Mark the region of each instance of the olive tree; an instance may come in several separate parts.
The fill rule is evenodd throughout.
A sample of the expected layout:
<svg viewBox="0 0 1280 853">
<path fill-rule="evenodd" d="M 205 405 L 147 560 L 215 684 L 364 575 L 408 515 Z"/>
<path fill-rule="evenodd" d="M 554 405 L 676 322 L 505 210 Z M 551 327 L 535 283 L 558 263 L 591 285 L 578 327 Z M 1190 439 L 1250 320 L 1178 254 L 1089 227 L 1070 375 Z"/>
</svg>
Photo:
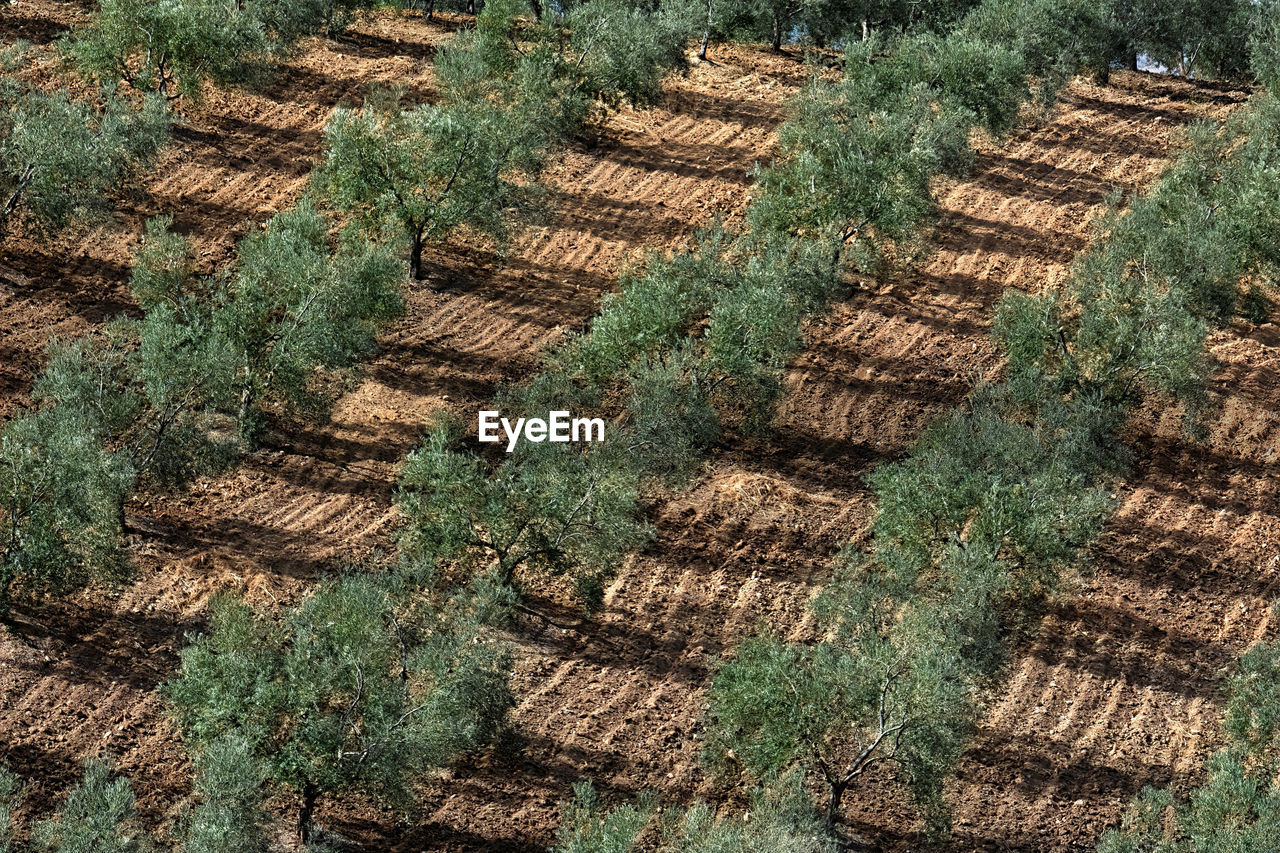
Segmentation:
<svg viewBox="0 0 1280 853">
<path fill-rule="evenodd" d="M 512 110 L 484 98 L 443 105 L 424 104 L 404 110 L 392 99 L 376 100 L 360 110 L 339 109 L 326 127 L 326 151 L 317 179 L 318 188 L 337 209 L 353 214 L 366 228 L 408 241 L 410 274 L 417 280 L 425 277 L 422 254 L 428 243 L 445 239 L 463 226 L 498 237 L 508 233 L 512 210 L 527 207 L 532 197 L 529 181 L 539 173 L 549 140 L 542 118 L 533 110 Z"/>
<path fill-rule="evenodd" d="M 175 0 L 159 3 L 142 0 L 101 0 L 91 21 L 63 40 L 65 49 L 86 72 L 109 82 L 123 81 L 138 90 L 158 93 L 164 99 L 197 98 L 205 80 L 221 85 L 245 83 L 261 78 L 270 59 L 289 52 L 300 38 L 316 32 L 334 33 L 345 26 L 352 12 L 373 7 L 371 0 L 243 0 L 229 4 L 220 0 Z"/>
<path fill-rule="evenodd" d="M 48 369 L 37 381 L 32 392 L 34 408 L 8 421 L 0 432 L 0 517 L 4 530 L 3 547 L 0 551 L 0 612 L 6 610 L 14 594 L 62 591 L 82 585 L 92 579 L 118 580 L 124 576 L 128 563 L 120 546 L 124 526 L 123 505 L 135 478 L 126 458 L 105 444 L 128 417 L 132 402 L 115 379 L 119 364 L 97 359 L 103 348 L 94 341 L 54 347 Z"/>
<path fill-rule="evenodd" d="M 639 4 L 616 0 L 589 0 L 568 11 L 564 21 L 570 35 L 564 72 L 575 88 L 610 105 L 625 100 L 641 105 L 653 104 L 660 99 L 662 79 L 685 65 L 684 51 L 694 29 L 694 19 L 687 5 L 676 2 Z"/>
<path fill-rule="evenodd" d="M 1099 6 L 1117 30 L 1123 58 L 1133 61 L 1141 54 L 1180 74 L 1204 77 L 1239 77 L 1248 69 L 1248 35 L 1256 25 L 1261 4 L 1245 0 L 1172 0 L 1108 0 Z"/>
<path fill-rule="evenodd" d="M 819 778 L 827 790 L 825 814 L 828 825 L 837 822 L 845 794 L 872 767 L 883 762 L 896 766 L 934 832 L 944 832 L 950 822 L 942 796 L 942 783 L 962 753 L 972 718 L 972 673 L 952 640 L 952 629 L 941 616 L 927 608 L 907 607 L 900 622 L 892 626 L 846 605 L 826 611 L 828 618 L 839 609 L 839 618 L 831 621 L 829 638 L 812 645 L 785 642 L 767 634 L 748 639 L 717 671 L 708 695 L 706 759 L 716 768 L 741 767 L 762 779 L 798 768 Z"/>
<path fill-rule="evenodd" d="M 267 849 L 267 815 L 263 804 L 266 794 L 267 766 L 253 750 L 253 746 L 248 739 L 236 733 L 230 733 L 208 743 L 196 755 L 194 788 L 198 802 L 186 819 L 180 853 L 264 853 Z"/>
<path fill-rule="evenodd" d="M 36 823 L 31 834 L 33 853 L 144 853 L 152 848 L 137 821 L 135 796 L 127 780 L 114 775 L 110 765 L 104 761 L 95 759 L 87 762 L 83 780 L 69 793 L 56 818 Z"/>
<path fill-rule="evenodd" d="M 1271 3 L 1259 11 L 1259 19 L 1257 25 L 1251 34 L 1249 45 L 1250 57 L 1250 67 L 1258 81 L 1268 88 L 1274 97 L 1280 90 L 1280 4 Z"/>
<path fill-rule="evenodd" d="M 177 0 L 160 4 L 143 0 L 101 0 L 92 21 L 67 38 L 66 48 L 86 71 L 108 82 L 122 81 L 139 90 L 156 92 L 169 101 L 184 95 L 196 96 L 205 79 L 226 83 L 245 79 L 268 48 L 261 28 L 242 4 L 230 4 L 213 0 Z"/>
<path fill-rule="evenodd" d="M 1048 392 L 1089 405 L 1127 406 L 1142 395 L 1154 393 L 1182 402 L 1192 414 L 1203 401 L 1203 383 L 1209 369 L 1202 345 L 1209 326 L 1230 317 L 1238 308 L 1244 280 L 1270 280 L 1280 264 L 1272 234 L 1280 222 L 1280 159 L 1276 142 L 1280 137 L 1280 105 L 1266 97 L 1219 129 L 1203 127 L 1193 131 L 1190 149 L 1149 194 L 1133 200 L 1125 215 L 1112 214 L 1100 223 L 1101 239 L 1079 260 L 1066 287 L 1040 295 L 1009 294 L 1002 302 L 996 320 L 997 336 L 1009 351 L 1011 384 L 1033 396 Z"/>
<path fill-rule="evenodd" d="M 795 115 L 779 130 L 779 153 L 772 165 L 758 173 L 758 196 L 749 213 L 752 228 L 759 231 L 792 232 L 830 244 L 832 270 L 841 268 L 849 254 L 860 268 L 873 270 L 888 245 L 917 240 L 918 230 L 935 209 L 930 181 L 946 164 L 961 159 L 957 153 L 967 151 L 968 121 L 949 110 L 937 111 L 923 84 L 912 82 L 898 63 L 869 61 L 875 48 L 871 42 L 849 47 L 845 79 L 833 86 L 815 77 L 794 104 Z"/>
<path fill-rule="evenodd" d="M 326 401 L 314 382 L 321 371 L 347 369 L 374 349 L 379 328 L 402 311 L 400 288 L 403 268 L 386 251 L 351 239 L 332 246 L 327 221 L 308 200 L 280 214 L 239 242 L 233 267 L 214 277 L 195 276 L 189 262 L 190 248 L 182 238 L 168 233 L 166 219 L 150 223 L 132 280 L 141 303 L 148 309 L 147 320 L 157 331 L 191 336 L 205 350 L 206 377 L 219 383 L 221 405 L 230 405 L 243 436 L 252 442 L 261 432 L 266 405 L 285 404 L 314 412 Z M 149 361 L 163 376 L 164 360 Z"/>
<path fill-rule="evenodd" d="M 72 220 L 100 214 L 107 206 L 107 194 L 149 160 L 168 139 L 169 121 L 162 102 L 147 99 L 139 110 L 107 88 L 97 101 L 72 98 L 61 92 L 49 93 L 23 85 L 7 73 L 20 57 L 21 51 L 8 51 L 0 60 L 0 172 L 0 239 L 16 221 L 41 229 L 60 228 Z"/>
<path fill-rule="evenodd" d="M 605 583 L 626 553 L 646 539 L 647 531 L 638 509 L 638 478 L 624 447 L 609 441 L 580 452 L 572 445 L 532 444 L 505 463 L 490 467 L 477 456 L 455 449 L 459 437 L 457 427 L 447 423 L 436 426 L 407 461 L 401 473 L 398 503 L 408 522 L 401 545 L 410 555 L 453 562 L 484 573 L 505 588 L 529 583 L 529 572 L 566 576 L 588 609 L 600 605 Z"/>
<path fill-rule="evenodd" d="M 752 791 L 746 813 L 718 816 L 711 806 L 701 800 L 686 808 L 668 807 L 661 818 L 656 820 L 657 809 L 653 797 L 641 797 L 637 803 L 606 808 L 591 782 L 580 782 L 573 787 L 574 799 L 562 805 L 562 816 L 553 853 L 628 853 L 648 849 L 662 853 L 832 853 L 841 848 L 813 809 L 812 801 L 799 776 L 793 774 Z"/>
<path fill-rule="evenodd" d="M 322 796 L 354 788 L 402 803 L 423 774 L 448 765 L 458 754 L 490 743 L 502 728 L 512 701 L 507 685 L 508 653 L 482 627 L 473 595 L 459 594 L 447 601 L 405 590 L 367 573 L 327 582 L 277 621 L 225 596 L 214 600 L 209 630 L 185 648 L 177 677 L 164 687 L 187 745 L 199 753 L 230 737 L 255 762 L 261 762 L 270 781 L 298 792 L 301 800 L 296 822 L 304 842 L 315 837 L 315 810 Z M 253 792 L 254 764 L 250 761 L 241 772 L 241 784 Z M 231 816 L 243 830 L 252 831 L 251 816 L 239 811 Z"/>
<path fill-rule="evenodd" d="M 237 454 L 236 442 L 225 435 L 226 420 L 216 409 L 228 399 L 225 347 L 159 311 L 139 320 L 118 320 L 107 325 L 101 333 L 67 344 L 53 342 L 47 366 L 32 387 L 32 405 L 0 428 L 0 523 L 5 531 L 0 550 L 0 611 L 14 592 L 65 591 L 94 580 L 119 581 L 129 569 L 122 541 L 126 528 L 124 505 L 141 483 L 179 489 L 195 477 L 225 467 Z"/>
</svg>

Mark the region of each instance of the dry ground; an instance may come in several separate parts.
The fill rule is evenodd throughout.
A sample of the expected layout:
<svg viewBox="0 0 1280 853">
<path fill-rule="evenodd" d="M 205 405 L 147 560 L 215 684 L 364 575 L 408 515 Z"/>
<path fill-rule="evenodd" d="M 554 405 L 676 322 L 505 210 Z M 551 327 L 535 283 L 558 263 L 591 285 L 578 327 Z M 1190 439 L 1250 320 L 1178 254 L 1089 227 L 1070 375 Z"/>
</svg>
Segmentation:
<svg viewBox="0 0 1280 853">
<path fill-rule="evenodd" d="M 432 787 L 421 812 L 407 825 L 358 802 L 323 811 L 321 821 L 377 850 L 543 850 L 552 839 L 559 802 L 576 779 L 589 775 L 610 798 L 655 788 L 671 799 L 722 794 L 699 770 L 697 734 L 708 660 L 765 620 L 784 631 L 802 630 L 805 600 L 829 573 L 829 559 L 842 542 L 863 538 L 874 508 L 862 478 L 875 464 L 902 455 L 929 420 L 960 402 L 974 373 L 1000 365 L 985 335 L 994 303 L 1006 286 L 1037 289 L 1058 281 L 1089 237 L 1088 221 L 1112 187 L 1139 190 L 1159 174 L 1189 118 L 1222 115 L 1245 94 L 1122 72 L 1108 88 L 1077 81 L 1048 119 L 983 152 L 972 177 L 944 188 L 935 252 L 913 272 L 863 287 L 810 329 L 772 439 L 721 447 L 689 489 L 658 499 L 650 511 L 659 539 L 618 573 L 605 612 L 589 622 L 540 601 L 563 630 L 535 619 L 517 625 L 516 724 L 526 743 L 519 758 L 473 757 Z M 536 366 L 538 349 L 590 319 L 621 265 L 645 247 L 673 247 L 714 216 L 736 217 L 747 202 L 752 164 L 767 157 L 784 100 L 804 78 L 796 60 L 725 48 L 670 85 L 662 106 L 615 116 L 597 144 L 569 148 L 551 171 L 552 212 L 501 254 L 477 244 L 443 247 L 431 255 L 431 282 L 410 290 L 408 315 L 390 330 L 359 385 L 339 401 L 330 422 L 283 434 L 232 475 L 203 482 L 185 496 L 145 496 L 130 507 L 139 579 L 120 593 L 93 592 L 22 614 L 33 645 L 0 637 L 0 761 L 33 780 L 41 804 L 70 785 L 83 755 L 108 752 L 133 780 L 148 818 L 161 819 L 186 793 L 188 766 L 155 688 L 172 672 L 184 632 L 198 627 L 211 592 L 236 588 L 264 606 L 289 597 L 339 562 L 390 544 L 395 469 L 431 415 L 446 408 L 469 420 L 501 383 L 518 380 Z M 1185 441 L 1172 414 L 1144 411 L 1130 434 L 1137 460 L 1095 557 L 1096 573 L 1050 610 L 1041 628 L 1017 652 L 953 786 L 957 850 L 1085 850 L 1143 783 L 1187 784 L 1214 743 L 1220 675 L 1244 647 L 1265 632 L 1277 578 L 1277 327 L 1268 325 L 1227 329 L 1213 336 L 1215 410 L 1206 442 Z M 164 212 L 196 239 L 207 267 L 226 259 L 237 236 L 297 198 L 320 151 L 324 120 L 340 102 L 359 104 L 372 81 L 405 85 L 411 98 L 431 98 L 430 56 L 454 25 L 384 14 L 338 41 L 317 42 L 260 92 L 214 92 L 187 114 L 162 162 L 109 224 L 50 242 L 16 238 L 0 253 L 0 415 L 21 405 L 49 335 L 77 335 L 130 305 L 126 284 L 132 250 L 145 217 Z M 887 784 L 860 790 L 848 814 L 857 832 L 885 848 L 912 845 L 914 824 L 901 792 Z M 58 0 L 21 0 L 0 8 L 0 39 L 20 35 L 41 46 L 84 17 L 80 6 Z"/>
</svg>

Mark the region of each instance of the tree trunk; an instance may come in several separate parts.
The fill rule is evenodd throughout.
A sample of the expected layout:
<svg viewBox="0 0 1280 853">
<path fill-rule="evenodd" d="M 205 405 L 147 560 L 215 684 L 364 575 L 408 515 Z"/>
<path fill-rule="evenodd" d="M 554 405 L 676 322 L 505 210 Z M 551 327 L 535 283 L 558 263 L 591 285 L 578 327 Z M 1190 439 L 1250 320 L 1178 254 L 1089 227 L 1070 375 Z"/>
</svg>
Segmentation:
<svg viewBox="0 0 1280 853">
<path fill-rule="evenodd" d="M 828 782 L 829 786 L 829 798 L 825 817 L 826 823 L 829 828 L 835 825 L 842 799 L 849 783 L 846 781 L 842 782 Z"/>
<path fill-rule="evenodd" d="M 300 841 L 305 844 L 311 843 L 314 837 L 314 813 L 319 794 L 318 784 L 309 780 L 304 786 L 302 793 L 302 805 L 299 813 L 297 830 Z"/>
<path fill-rule="evenodd" d="M 773 27 L 773 37 L 771 47 L 776 52 L 781 52 L 781 48 L 783 36 L 783 31 L 784 23 L 780 17 L 775 17 Z"/>
<path fill-rule="evenodd" d="M 35 165 L 28 165 L 21 179 L 15 184 L 13 189 L 0 211 L 0 237 L 4 236 L 7 232 L 8 223 L 11 216 L 16 209 L 23 193 L 34 177 L 35 171 Z"/>
<path fill-rule="evenodd" d="M 1131 71 L 1139 71 L 1139 56 L 1137 51 L 1131 51 L 1128 57 L 1128 66 Z"/>
<path fill-rule="evenodd" d="M 543 14 L 543 9 L 541 0 L 529 0 L 537 20 L 541 21 Z"/>
<path fill-rule="evenodd" d="M 423 279 L 424 275 L 422 267 L 422 255 L 424 247 L 424 241 L 423 234 L 419 231 L 413 235 L 410 262 L 410 272 L 413 279 L 419 281 Z"/>
<path fill-rule="evenodd" d="M 713 19 L 713 4 L 714 0 L 708 0 L 707 5 L 707 24 L 701 44 L 698 56 L 700 60 L 706 60 Z"/>
<path fill-rule="evenodd" d="M 432 19 L 434 10 L 434 0 L 425 0 L 423 15 L 425 19 L 430 20 Z"/>
<path fill-rule="evenodd" d="M 241 390 L 237 419 L 239 429 L 243 437 L 246 431 L 252 410 L 254 396 L 253 391 L 253 385 L 251 377 L 247 376 Z"/>
<path fill-rule="evenodd" d="M 466 13 L 472 15 L 476 15 L 475 0 L 468 0 L 466 7 Z"/>
</svg>

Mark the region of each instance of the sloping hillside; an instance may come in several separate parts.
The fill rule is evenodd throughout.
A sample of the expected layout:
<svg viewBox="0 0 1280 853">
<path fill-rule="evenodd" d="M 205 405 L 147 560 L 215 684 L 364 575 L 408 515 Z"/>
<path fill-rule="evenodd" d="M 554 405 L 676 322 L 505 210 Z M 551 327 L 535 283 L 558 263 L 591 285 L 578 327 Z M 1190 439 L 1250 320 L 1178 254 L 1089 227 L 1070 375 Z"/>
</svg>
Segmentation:
<svg viewBox="0 0 1280 853">
<path fill-rule="evenodd" d="M 521 651 L 515 682 L 522 753 L 465 762 L 438 785 L 411 828 L 359 804 L 321 814 L 320 821 L 379 850 L 544 850 L 572 782 L 587 776 L 611 799 L 653 788 L 672 798 L 718 793 L 696 762 L 707 662 L 765 620 L 787 631 L 804 632 L 804 604 L 840 543 L 861 537 L 874 511 L 861 478 L 875 465 L 904 453 L 929 420 L 961 401 L 975 372 L 1000 369 L 985 330 L 1003 288 L 1036 289 L 1060 280 L 1089 235 L 1088 221 L 1111 189 L 1138 190 L 1161 172 L 1187 120 L 1221 116 L 1245 94 L 1122 72 L 1106 87 L 1077 81 L 1045 121 L 983 151 L 971 178 L 942 188 L 936 251 L 911 271 L 864 285 L 808 332 L 773 438 L 720 448 L 689 489 L 657 499 L 650 513 L 659 539 L 618 573 L 603 613 L 589 621 L 546 600 L 512 631 Z M 663 105 L 614 116 L 598 141 L 566 150 L 551 171 L 549 215 L 504 252 L 473 242 L 434 249 L 427 281 L 409 293 L 409 311 L 327 424 L 306 426 L 256 454 L 232 476 L 202 482 L 187 495 L 144 497 L 129 508 L 139 580 L 118 594 L 94 592 L 18 614 L 30 642 L 0 637 L 0 760 L 34 781 L 38 803 L 67 788 L 82 756 L 107 751 L 133 780 L 145 811 L 160 819 L 184 793 L 189 767 L 155 689 L 172 671 L 184 632 L 197 628 L 210 593 L 235 588 L 260 605 L 291 598 L 308 581 L 391 541 L 395 470 L 432 414 L 447 408 L 469 421 L 500 384 L 526 376 L 543 346 L 589 320 L 620 266 L 644 247 L 671 248 L 718 215 L 732 219 L 747 203 L 752 165 L 767 157 L 783 103 L 806 73 L 797 59 L 725 48 L 668 85 Z M 1173 418 L 1149 411 L 1131 438 L 1139 457 L 1096 557 L 1097 573 L 1056 605 L 1012 660 L 1007 692 L 996 696 L 952 790 L 957 806 L 955 849 L 1084 850 L 1142 784 L 1186 780 L 1211 746 L 1219 672 L 1264 628 L 1276 585 L 1276 329 L 1271 325 L 1222 331 L 1213 340 L 1218 408 L 1205 444 L 1187 443 Z M 262 92 L 213 92 L 186 116 L 173 145 L 138 196 L 124 199 L 113 223 L 53 241 L 14 240 L 0 257 L 0 414 L 22 401 L 49 335 L 75 335 L 128 306 L 129 257 L 144 218 L 164 211 L 197 240 L 206 267 L 225 259 L 236 237 L 297 197 L 321 148 L 324 122 L 339 102 L 358 103 L 374 81 L 407 86 L 409 98 L 431 98 L 431 55 L 452 24 L 381 14 L 338 41 L 316 42 Z M 910 844 L 914 824 L 899 791 L 867 785 L 854 798 L 858 832 L 880 845 Z M 59 0 L 22 0 L 0 9 L 0 25 L 43 44 L 82 13 Z"/>
</svg>

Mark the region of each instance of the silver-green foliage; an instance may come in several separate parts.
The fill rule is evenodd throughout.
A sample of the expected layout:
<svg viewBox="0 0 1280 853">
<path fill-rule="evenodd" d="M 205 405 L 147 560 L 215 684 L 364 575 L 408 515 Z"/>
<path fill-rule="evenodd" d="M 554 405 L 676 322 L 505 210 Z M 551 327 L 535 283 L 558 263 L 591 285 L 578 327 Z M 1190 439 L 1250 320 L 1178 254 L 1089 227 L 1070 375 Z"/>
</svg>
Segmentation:
<svg viewBox="0 0 1280 853">
<path fill-rule="evenodd" d="M 616 439 L 581 450 L 572 445 L 524 444 L 513 459 L 491 467 L 475 456 L 455 449 L 459 436 L 454 425 L 437 425 L 407 461 L 401 475 L 398 504 L 409 522 L 402 536 L 401 547 L 415 559 L 455 564 L 487 575 L 503 586 L 524 586 L 539 573 L 566 577 L 587 608 L 598 607 L 602 600 L 604 585 L 628 551 L 646 540 L 647 530 L 639 511 L 636 474 L 628 454 Z"/>
<path fill-rule="evenodd" d="M 217 277 L 195 276 L 188 245 L 167 231 L 167 220 L 150 222 L 131 284 L 144 316 L 113 320 L 101 332 L 78 341 L 51 345 L 48 366 L 33 386 L 31 406 L 0 428 L 0 611 L 15 592 L 37 592 L 73 588 L 94 579 L 119 580 L 129 567 L 122 542 L 125 525 L 124 504 L 141 483 L 175 489 L 232 461 L 240 448 L 231 425 L 252 440 L 261 430 L 265 406 L 291 405 L 315 409 L 327 400 L 315 382 L 323 371 L 347 368 L 371 350 L 380 325 L 400 311 L 401 266 L 386 253 L 370 246 L 330 249 L 325 220 L 305 202 L 241 241 L 235 268 Z"/>
<path fill-rule="evenodd" d="M 134 792 L 127 780 L 114 775 L 108 763 L 95 759 L 87 762 L 84 778 L 68 795 L 56 818 L 38 823 L 32 830 L 32 853 L 144 853 L 152 848 L 149 840 L 137 822 Z"/>
<path fill-rule="evenodd" d="M 64 48 L 86 72 L 110 83 L 122 81 L 139 90 L 152 92 L 171 100 L 183 96 L 196 99 L 205 80 L 221 85 L 248 82 L 261 77 L 269 60 L 290 50 L 303 35 L 341 27 L 352 8 L 367 8 L 372 4 L 361 0 L 245 0 L 233 4 L 216 0 L 101 0 L 91 21 L 63 40 Z"/>
<path fill-rule="evenodd" d="M 21 780 L 6 768 L 0 765 L 0 853 L 146 853 L 154 848 L 137 820 L 134 792 L 127 780 L 114 774 L 109 763 L 100 759 L 86 761 L 84 777 L 68 794 L 56 817 L 38 822 L 30 829 L 29 843 L 23 844 L 15 840 L 19 827 L 14 825 L 13 814 L 23 794 Z"/>
<path fill-rule="evenodd" d="M 743 767 L 760 779 L 797 769 L 815 775 L 827 788 L 827 820 L 837 820 L 845 793 L 871 768 L 884 762 L 895 766 L 934 831 L 945 831 L 950 822 L 942 796 L 942 783 L 962 752 L 972 715 L 971 687 L 975 673 L 962 656 L 947 610 L 901 602 L 890 608 L 868 608 L 834 590 L 817 607 L 827 631 L 817 644 L 788 643 L 766 634 L 748 640 L 718 669 L 709 692 L 706 758 L 716 768 Z"/>
<path fill-rule="evenodd" d="M 684 50 L 691 37 L 697 16 L 692 6 L 675 2 L 639 4 L 622 0 L 589 0 L 576 6 L 564 16 L 564 24 L 570 32 L 568 55 L 573 64 L 565 69 L 575 88 L 606 103 L 615 104 L 624 100 L 643 105 L 655 103 L 662 96 L 661 83 L 672 71 L 685 67 Z"/>
<path fill-rule="evenodd" d="M 515 211 L 528 206 L 536 188 L 528 182 L 538 174 L 551 141 L 544 104 L 520 102 L 506 103 L 482 97 L 449 103 L 402 108 L 394 99 L 375 100 L 360 110 L 339 109 L 326 127 L 326 153 L 316 183 L 335 208 L 352 213 L 368 229 L 409 243 L 411 275 L 423 278 L 422 253 L 428 243 L 444 240 L 462 226 L 499 237 L 507 234 Z"/>
<path fill-rule="evenodd" d="M 995 322 L 998 336 L 1010 354 L 1010 384 L 1024 400 L 1055 395 L 1087 405 L 1128 405 L 1141 394 L 1158 393 L 1182 402 L 1193 411 L 1202 401 L 1202 388 L 1209 369 L 1202 346 L 1209 327 L 1236 312 L 1244 281 L 1273 282 L 1280 265 L 1280 253 L 1272 236 L 1280 222 L 1280 107 L 1274 97 L 1261 97 L 1220 129 L 1193 128 L 1190 148 L 1150 193 L 1133 201 L 1127 212 L 1104 219 L 1097 243 L 1079 260 L 1066 287 L 1035 296 L 1011 292 L 1002 302 Z"/>
<path fill-rule="evenodd" d="M 21 799 L 22 789 L 21 780 L 4 766 L 0 764 L 0 853 L 14 853 L 14 826 L 13 813 Z"/>
<path fill-rule="evenodd" d="M 306 411 L 322 410 L 328 399 L 315 382 L 323 371 L 348 369 L 373 350 L 379 328 L 402 311 L 400 288 L 403 267 L 386 251 L 354 240 L 331 246 L 328 223 L 310 202 L 304 200 L 240 241 L 234 266 L 217 276 L 204 277 L 193 274 L 187 241 L 168 232 L 168 220 L 152 220 L 133 275 L 134 289 L 150 323 L 192 340 L 185 353 L 202 355 L 200 360 L 177 361 L 196 370 L 202 359 L 212 399 L 236 416 L 242 434 L 253 440 L 262 429 L 265 407 L 287 405 Z M 159 350 L 153 363 L 160 369 L 172 371 L 174 362 L 162 359 Z"/>
<path fill-rule="evenodd" d="M 812 807 L 812 802 L 799 776 L 793 774 L 752 790 L 747 812 L 722 816 L 701 800 L 686 808 L 668 808 L 660 817 L 654 797 L 642 795 L 636 803 L 607 808 L 590 782 L 575 784 L 573 801 L 565 803 L 553 853 L 637 853 L 641 850 L 666 853 L 833 853 L 840 848 Z"/>
<path fill-rule="evenodd" d="M 123 505 L 141 476 L 153 475 L 166 485 L 175 485 L 197 472 L 215 467 L 223 454 L 216 442 L 209 441 L 199 409 L 186 409 L 172 401 L 184 378 L 180 373 L 149 375 L 139 367 L 155 342 L 132 348 L 131 320 L 109 325 L 103 335 L 51 346 L 49 363 L 32 388 L 32 408 L 11 419 L 0 432 L 0 517 L 5 533 L 0 552 L 0 610 L 15 591 L 40 592 L 73 588 L 93 579 L 119 580 L 129 567 L 120 543 L 124 527 Z"/>
<path fill-rule="evenodd" d="M 148 161 L 168 139 L 169 119 L 162 101 L 147 98 L 139 108 L 120 97 L 108 86 L 96 100 L 73 98 L 62 92 L 47 92 L 26 86 L 8 73 L 22 60 L 21 45 L 0 54 L 0 239 L 15 221 L 40 230 L 57 229 L 74 220 L 99 216 L 108 206 L 108 194 Z"/>
<path fill-rule="evenodd" d="M 184 649 L 178 676 L 165 687 L 188 747 L 206 755 L 228 739 L 253 760 L 244 762 L 239 784 L 251 795 L 258 761 L 271 781 L 302 793 L 299 830 L 310 837 L 315 804 L 320 796 L 358 787 L 397 802 L 409 796 L 417 778 L 452 761 L 460 753 L 490 743 L 501 729 L 512 702 L 507 683 L 507 651 L 482 627 L 477 601 L 464 593 L 442 602 L 372 575 L 356 575 L 323 584 L 278 622 L 226 597 L 214 601 L 210 629 Z M 232 808 L 244 809 L 244 792 L 233 792 Z M 231 817 L 244 827 L 245 812 L 232 812 Z"/>
<path fill-rule="evenodd" d="M 267 848 L 265 825 L 268 820 L 263 806 L 267 768 L 261 758 L 254 754 L 250 741 L 236 732 L 211 740 L 195 757 L 196 773 L 194 788 L 199 801 L 188 816 L 180 853 L 263 853 Z"/>
</svg>

